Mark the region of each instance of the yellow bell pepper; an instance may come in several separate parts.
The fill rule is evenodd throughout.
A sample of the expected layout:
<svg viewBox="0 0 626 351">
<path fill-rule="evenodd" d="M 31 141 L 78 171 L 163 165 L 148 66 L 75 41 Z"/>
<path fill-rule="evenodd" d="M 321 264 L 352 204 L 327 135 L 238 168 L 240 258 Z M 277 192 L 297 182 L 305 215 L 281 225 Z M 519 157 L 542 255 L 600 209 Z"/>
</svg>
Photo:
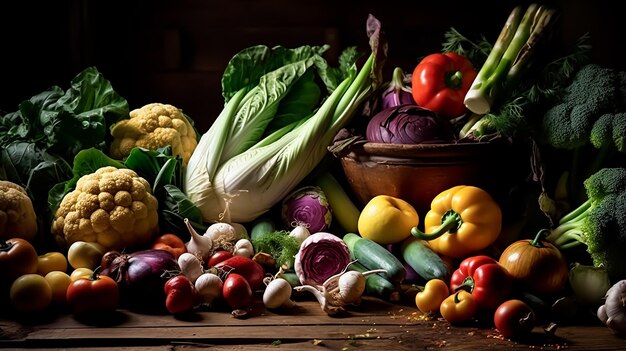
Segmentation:
<svg viewBox="0 0 626 351">
<path fill-rule="evenodd" d="M 411 229 L 411 234 L 420 239 L 429 241 L 432 250 L 442 255 L 459 259 L 465 258 L 487 247 L 495 242 L 501 230 L 502 220 L 502 214 L 500 208 L 487 191 L 474 186 L 459 185 L 442 192 L 434 198 L 431 204 L 431 209 L 427 214 L 424 220 L 424 228 L 426 233 L 421 232 L 416 226 Z"/>
</svg>

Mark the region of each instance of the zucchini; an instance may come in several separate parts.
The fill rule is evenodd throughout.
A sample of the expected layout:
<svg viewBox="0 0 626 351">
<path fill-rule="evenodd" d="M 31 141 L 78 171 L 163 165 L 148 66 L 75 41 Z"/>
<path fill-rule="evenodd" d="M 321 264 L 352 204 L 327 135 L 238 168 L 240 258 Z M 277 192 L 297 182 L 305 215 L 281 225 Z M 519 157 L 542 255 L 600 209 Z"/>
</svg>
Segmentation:
<svg viewBox="0 0 626 351">
<path fill-rule="evenodd" d="M 403 241 L 401 248 L 402 256 L 405 262 L 414 269 L 419 276 L 427 281 L 433 279 L 441 279 L 447 282 L 450 275 L 450 270 L 448 266 L 440 256 L 432 250 L 426 242 L 415 237 L 412 236 Z"/>
<path fill-rule="evenodd" d="M 280 273 L 279 272 L 278 277 L 285 279 L 292 287 L 296 287 L 302 285 L 297 274 L 293 271 L 284 271 Z"/>
<path fill-rule="evenodd" d="M 398 285 L 406 278 L 406 270 L 398 258 L 381 245 L 369 239 L 365 238 L 353 233 L 348 233 L 342 238 L 348 247 L 352 258 L 356 260 L 369 270 L 379 269 L 383 269 L 388 272 L 382 275 L 393 284 Z"/>
<path fill-rule="evenodd" d="M 371 274 L 366 277 L 365 294 L 369 296 L 380 298 L 387 301 L 396 302 L 400 300 L 400 293 L 396 286 L 379 274 Z M 352 262 L 348 269 L 363 273 L 370 270 L 358 262 Z"/>
</svg>

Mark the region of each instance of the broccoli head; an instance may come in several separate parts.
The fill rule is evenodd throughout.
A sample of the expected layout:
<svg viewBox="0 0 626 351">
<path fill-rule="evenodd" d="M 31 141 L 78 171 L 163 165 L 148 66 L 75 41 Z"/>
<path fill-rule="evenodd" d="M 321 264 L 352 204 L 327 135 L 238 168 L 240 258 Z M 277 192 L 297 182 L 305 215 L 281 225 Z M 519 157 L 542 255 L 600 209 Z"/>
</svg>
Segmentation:
<svg viewBox="0 0 626 351">
<path fill-rule="evenodd" d="M 558 149 L 565 149 L 572 150 L 589 144 L 592 131 L 597 120 L 603 115 L 626 111 L 626 77 L 623 72 L 618 71 L 595 64 L 587 64 L 577 71 L 571 82 L 565 89 L 559 101 L 545 112 L 542 121 L 542 133 L 548 144 Z"/>
<path fill-rule="evenodd" d="M 626 279 L 626 264 L 624 264 L 624 254 L 626 250 L 626 168 L 603 168 L 585 180 L 584 185 L 589 199 L 576 209 L 561 218 L 556 228 L 552 229 L 546 239 L 560 249 L 564 250 L 581 245 L 586 245 L 586 250 L 590 255 L 595 266 L 604 266 L 612 279 Z"/>
</svg>

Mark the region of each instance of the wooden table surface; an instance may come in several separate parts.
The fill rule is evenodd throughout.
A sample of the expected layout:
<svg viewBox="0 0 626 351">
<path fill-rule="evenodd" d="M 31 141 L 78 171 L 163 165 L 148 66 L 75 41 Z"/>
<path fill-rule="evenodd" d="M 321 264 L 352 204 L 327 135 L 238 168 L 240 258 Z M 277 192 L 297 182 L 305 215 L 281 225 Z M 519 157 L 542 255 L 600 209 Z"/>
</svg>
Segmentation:
<svg viewBox="0 0 626 351">
<path fill-rule="evenodd" d="M 195 350 L 210 348 L 214 350 L 430 350 L 438 349 L 451 350 L 512 349 L 545 350 L 626 350 L 626 340 L 616 336 L 607 328 L 598 324 L 583 326 L 560 326 L 552 337 L 538 326 L 526 340 L 516 341 L 504 339 L 493 328 L 478 325 L 452 326 L 441 319 L 428 318 L 409 305 L 390 304 L 380 300 L 365 297 L 360 306 L 350 307 L 344 315 L 333 317 L 327 316 L 316 301 L 306 299 L 298 300 L 297 308 L 287 311 L 266 311 L 259 300 L 246 318 L 235 318 L 227 311 L 198 310 L 184 317 L 162 314 L 142 314 L 120 309 L 113 317 L 103 321 L 79 321 L 67 313 L 49 313 L 27 319 L 0 317 L 0 348 L 39 350 L 63 349 L 68 350 Z"/>
</svg>

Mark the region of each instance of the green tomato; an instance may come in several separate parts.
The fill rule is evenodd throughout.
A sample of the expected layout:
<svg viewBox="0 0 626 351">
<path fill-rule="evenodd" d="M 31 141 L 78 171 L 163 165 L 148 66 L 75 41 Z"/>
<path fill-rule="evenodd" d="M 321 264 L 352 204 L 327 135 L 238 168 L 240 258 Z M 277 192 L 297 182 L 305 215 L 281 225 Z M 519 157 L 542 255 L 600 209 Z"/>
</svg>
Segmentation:
<svg viewBox="0 0 626 351">
<path fill-rule="evenodd" d="M 10 299 L 15 309 L 20 312 L 37 312 L 43 310 L 49 306 L 52 300 L 52 290 L 48 282 L 42 275 L 32 273 L 34 274 L 26 274 L 19 277 L 12 283 L 10 290 Z"/>
</svg>

